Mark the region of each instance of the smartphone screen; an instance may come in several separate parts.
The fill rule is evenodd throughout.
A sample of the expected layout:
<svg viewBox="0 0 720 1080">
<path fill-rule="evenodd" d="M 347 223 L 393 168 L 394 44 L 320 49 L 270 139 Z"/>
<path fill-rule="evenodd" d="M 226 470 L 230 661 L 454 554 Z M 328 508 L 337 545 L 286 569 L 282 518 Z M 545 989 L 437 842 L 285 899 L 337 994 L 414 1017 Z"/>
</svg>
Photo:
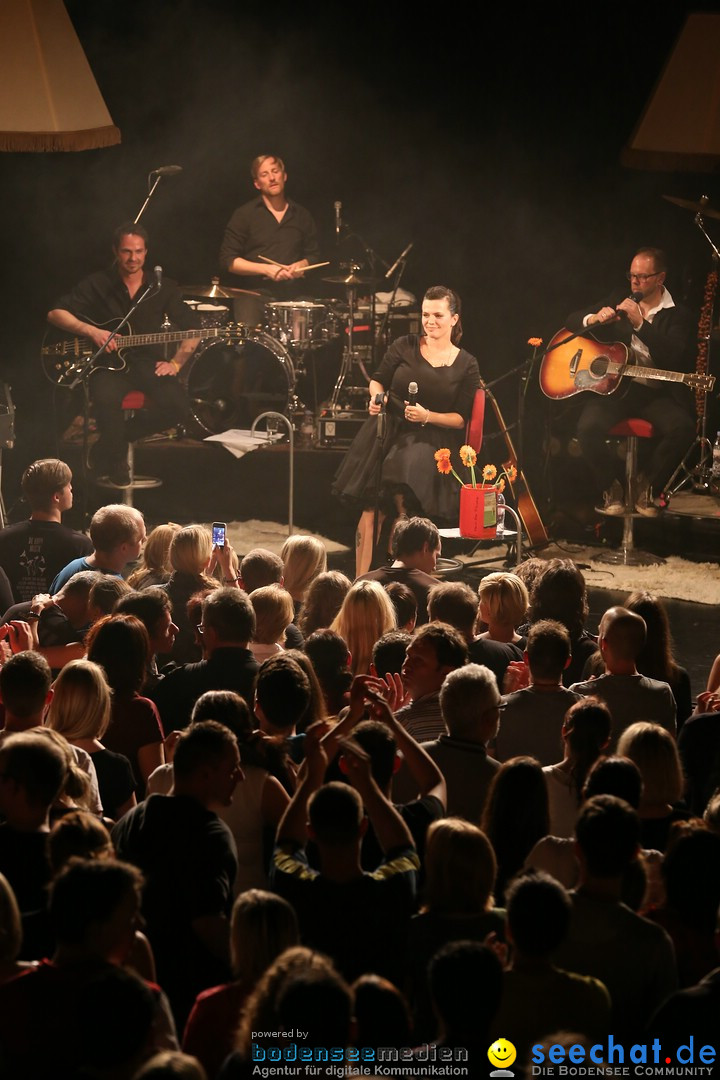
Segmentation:
<svg viewBox="0 0 720 1080">
<path fill-rule="evenodd" d="M 212 543 L 214 547 L 224 547 L 226 542 L 226 523 L 222 522 L 213 522 L 212 527 Z"/>
</svg>

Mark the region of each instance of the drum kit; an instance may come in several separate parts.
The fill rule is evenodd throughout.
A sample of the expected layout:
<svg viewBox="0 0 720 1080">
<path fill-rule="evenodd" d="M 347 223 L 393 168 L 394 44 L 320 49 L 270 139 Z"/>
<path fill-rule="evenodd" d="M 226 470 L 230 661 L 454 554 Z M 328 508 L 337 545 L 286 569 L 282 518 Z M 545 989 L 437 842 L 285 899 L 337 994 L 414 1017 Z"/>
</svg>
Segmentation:
<svg viewBox="0 0 720 1080">
<path fill-rule="evenodd" d="M 391 298 L 392 303 L 377 303 L 373 289 L 378 279 L 362 273 L 360 264 L 340 264 L 338 273 L 321 280 L 345 293 L 344 299 L 275 300 L 253 291 L 220 284 L 219 278 L 213 278 L 210 285 L 181 285 L 185 302 L 194 309 L 201 329 L 228 326 L 228 339 L 215 336 L 202 341 L 182 371 L 199 435 L 218 434 L 230 428 L 249 429 L 256 417 L 267 410 L 286 414 L 301 442 L 311 445 L 318 441 L 319 419 L 357 412 L 366 417 L 367 384 L 378 353 L 392 337 L 419 329 L 419 316 L 409 294 Z M 360 288 L 367 299 L 357 302 Z"/>
</svg>

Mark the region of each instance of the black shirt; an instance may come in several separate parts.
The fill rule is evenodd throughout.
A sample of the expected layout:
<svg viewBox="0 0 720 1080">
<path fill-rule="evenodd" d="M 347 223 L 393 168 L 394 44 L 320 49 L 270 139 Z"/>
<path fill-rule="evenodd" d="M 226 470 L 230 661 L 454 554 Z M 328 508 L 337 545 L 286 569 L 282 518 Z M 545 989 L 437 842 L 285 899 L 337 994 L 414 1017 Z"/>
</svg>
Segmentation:
<svg viewBox="0 0 720 1080">
<path fill-rule="evenodd" d="M 172 730 L 181 730 L 189 724 L 193 706 L 199 697 L 208 690 L 226 689 L 235 691 L 252 704 L 255 676 L 259 667 L 250 650 L 234 646 L 224 646 L 214 650 L 209 659 L 175 668 L 164 677 L 150 692 L 151 698 L 157 706 L 166 733 Z"/>
<path fill-rule="evenodd" d="M 311 265 L 321 260 L 314 221 L 308 210 L 289 200 L 285 214 L 279 222 L 265 204 L 261 196 L 235 210 L 226 228 L 220 252 L 220 263 L 222 270 L 226 271 L 237 256 L 255 262 L 260 254 L 287 266 L 306 257 Z M 247 276 L 249 286 L 268 285 L 268 278 Z M 296 281 L 273 283 L 273 289 L 278 292 L 280 287 L 297 285 Z"/>
<path fill-rule="evenodd" d="M 90 554 L 93 549 L 92 541 L 85 535 L 70 529 L 57 521 L 29 520 L 6 527 L 0 533 L 0 563 L 6 572 L 16 604 L 31 600 L 36 594 L 48 592 L 50 584 L 61 569 L 76 558 Z"/>
<path fill-rule="evenodd" d="M 61 297 L 54 303 L 53 307 L 69 311 L 82 320 L 112 328 L 113 324 L 126 315 L 145 287 L 149 280 L 145 272 L 142 286 L 132 299 L 124 282 L 115 268 L 92 273 L 75 286 L 71 292 Z M 123 327 L 122 335 L 160 333 L 166 314 L 174 329 L 189 330 L 196 325 L 192 311 L 182 300 L 181 294 L 175 282 L 164 278 L 160 289 L 154 289 L 140 305 L 132 317 L 129 327 Z M 159 346 L 133 349 L 132 356 L 157 358 Z"/>
</svg>

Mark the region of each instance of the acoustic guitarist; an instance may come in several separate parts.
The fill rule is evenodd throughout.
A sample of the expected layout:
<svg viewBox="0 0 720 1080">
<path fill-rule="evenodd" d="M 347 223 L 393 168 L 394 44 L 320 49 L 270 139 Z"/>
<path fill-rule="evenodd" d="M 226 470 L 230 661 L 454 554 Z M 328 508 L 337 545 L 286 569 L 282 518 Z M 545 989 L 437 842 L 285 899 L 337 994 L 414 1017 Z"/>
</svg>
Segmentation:
<svg viewBox="0 0 720 1080">
<path fill-rule="evenodd" d="M 619 515 L 624 512 L 623 463 L 607 445 L 609 429 L 625 418 L 636 417 L 650 421 L 656 434 L 638 491 L 628 493 L 628 503 L 644 516 L 656 516 L 666 504 L 664 487 L 694 440 L 695 430 L 692 394 L 684 387 L 677 387 L 671 383 L 627 378 L 612 396 L 585 395 L 577 430 L 580 446 L 595 478 L 598 497 L 602 493 L 602 511 Z M 630 284 L 629 290 L 617 291 L 599 302 L 570 315 L 566 321 L 567 330 L 581 335 L 587 330 L 601 342 L 621 342 L 628 347 L 630 362 L 641 366 L 683 371 L 686 367 L 693 337 L 693 321 L 690 311 L 676 304 L 664 284 L 667 266 L 664 253 L 659 248 L 645 247 L 635 253 L 626 276 Z"/>
<path fill-rule="evenodd" d="M 194 329 L 193 312 L 184 304 L 176 284 L 163 279 L 161 267 L 148 275 L 145 270 L 148 236 L 142 225 L 129 223 L 115 229 L 113 248 L 114 261 L 111 267 L 86 277 L 68 294 L 60 298 L 48 313 L 47 320 L 56 328 L 89 340 L 96 348 L 107 345 L 102 357 L 108 361 L 89 376 L 93 410 L 100 437 L 93 453 L 93 471 L 99 476 L 106 475 L 114 486 L 125 489 L 130 483 L 127 456 L 128 441 L 181 423 L 189 416 L 189 405 L 184 387 L 176 377 L 199 343 L 200 337 L 182 340 L 171 360 L 162 359 L 155 351 L 139 348 L 128 349 L 124 355 L 125 367 L 117 357 L 122 349 L 122 335 L 110 340 L 112 331 L 148 286 L 155 283 L 132 317 L 131 327 L 124 327 L 122 334 L 158 332 L 170 324 L 178 330 Z M 122 400 L 130 390 L 139 390 L 148 395 L 148 409 L 126 422 L 121 409 Z"/>
</svg>

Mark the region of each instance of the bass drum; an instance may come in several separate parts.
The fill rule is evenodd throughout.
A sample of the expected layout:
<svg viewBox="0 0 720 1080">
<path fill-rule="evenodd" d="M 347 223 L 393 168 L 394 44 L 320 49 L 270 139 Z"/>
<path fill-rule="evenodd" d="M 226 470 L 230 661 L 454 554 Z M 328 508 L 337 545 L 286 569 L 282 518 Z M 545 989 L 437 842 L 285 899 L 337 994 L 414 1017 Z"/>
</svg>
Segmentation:
<svg viewBox="0 0 720 1080">
<path fill-rule="evenodd" d="M 234 345 L 224 340 L 203 342 L 185 366 L 190 409 L 202 437 L 208 434 L 218 434 L 231 428 L 248 430 L 257 416 L 266 411 L 275 411 L 286 414 L 295 382 L 295 372 L 290 356 L 280 343 L 264 333 L 251 334 L 242 344 Z"/>
</svg>

